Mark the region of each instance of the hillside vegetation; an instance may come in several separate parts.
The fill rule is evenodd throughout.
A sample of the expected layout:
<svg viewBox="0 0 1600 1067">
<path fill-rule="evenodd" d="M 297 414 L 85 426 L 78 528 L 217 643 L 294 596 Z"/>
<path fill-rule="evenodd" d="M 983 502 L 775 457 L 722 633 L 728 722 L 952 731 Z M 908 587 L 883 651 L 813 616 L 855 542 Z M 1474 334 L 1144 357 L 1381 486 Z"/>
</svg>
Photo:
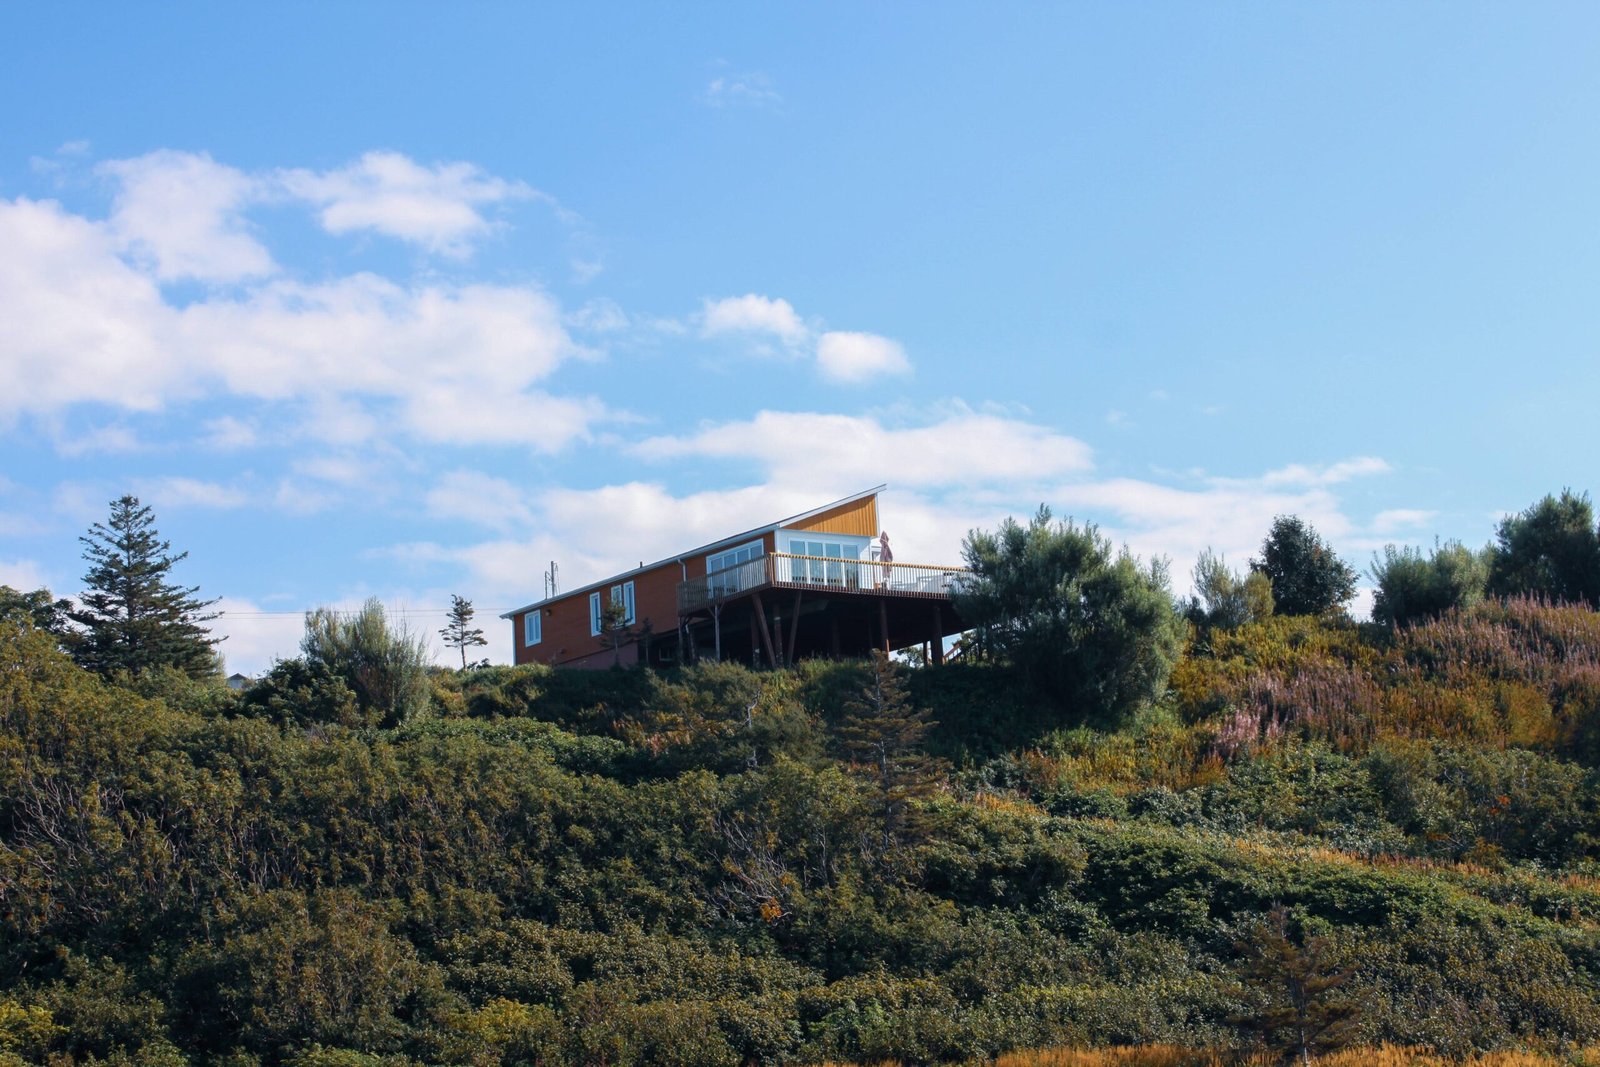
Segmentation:
<svg viewBox="0 0 1600 1067">
<path fill-rule="evenodd" d="M 977 663 L 929 669 L 817 662 L 778 672 L 708 664 L 665 675 L 494 667 L 433 673 L 423 709 L 392 723 L 366 715 L 345 683 L 297 659 L 242 695 L 171 670 L 106 681 L 73 665 L 50 634 L 15 618 L 0 625 L 0 1064 L 716 1064 L 855 1062 L 1156 1063 L 1280 1048 L 1296 989 L 1327 1044 L 1425 1048 L 1442 1057 L 1511 1050 L 1557 1055 L 1600 1041 L 1600 619 L 1590 609 L 1491 599 L 1396 632 L 1334 619 L 1274 616 L 1230 629 L 1195 629 L 1161 699 L 1106 729 L 1083 725 L 1005 665 Z M 1161 1045 L 1125 1054 L 1034 1051 Z"/>
</svg>

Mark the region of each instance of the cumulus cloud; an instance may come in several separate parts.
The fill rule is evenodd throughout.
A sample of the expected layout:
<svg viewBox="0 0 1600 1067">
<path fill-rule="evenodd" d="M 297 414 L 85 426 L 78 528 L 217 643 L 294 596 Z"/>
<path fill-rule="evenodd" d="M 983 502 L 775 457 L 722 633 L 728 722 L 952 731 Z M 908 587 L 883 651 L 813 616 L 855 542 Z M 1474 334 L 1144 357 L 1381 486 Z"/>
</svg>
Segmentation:
<svg viewBox="0 0 1600 1067">
<path fill-rule="evenodd" d="M 898 342 L 869 333 L 829 331 L 818 339 L 817 360 L 823 376 L 836 382 L 858 382 L 890 375 L 908 374 L 912 368 L 903 348 Z"/>
<path fill-rule="evenodd" d="M 856 489 L 886 481 L 903 486 L 973 485 L 1050 479 L 1091 468 L 1091 450 L 1082 441 L 1033 424 L 994 415 L 962 411 L 923 427 L 891 428 L 868 416 L 763 411 L 750 420 L 717 425 L 687 436 L 651 438 L 637 446 L 636 453 L 645 458 L 709 458 L 758 461 L 777 484 L 813 487 L 821 482 Z"/>
<path fill-rule="evenodd" d="M 704 301 L 697 319 L 701 337 L 745 336 L 758 339 L 771 338 L 781 341 L 791 356 L 803 354 L 814 356 L 819 373 L 827 380 L 840 383 L 855 383 L 885 376 L 910 373 L 912 365 L 901 343 L 873 333 L 843 331 L 816 331 L 804 321 L 787 300 L 751 293 L 740 296 Z M 772 350 L 757 348 L 768 355 Z"/>
<path fill-rule="evenodd" d="M 771 335 L 791 345 L 803 344 L 808 338 L 810 332 L 787 300 L 751 293 L 743 296 L 704 301 L 700 318 L 702 336 L 709 337 L 738 333 Z"/>
<path fill-rule="evenodd" d="M 478 471 L 456 470 L 443 475 L 426 494 L 425 505 L 429 516 L 448 521 L 463 521 L 501 531 L 525 530 L 534 525 L 534 515 L 521 490 L 508 481 Z"/>
<path fill-rule="evenodd" d="M 276 181 L 291 194 L 318 207 L 321 226 L 333 235 L 367 230 L 421 245 L 428 250 L 458 257 L 469 253 L 474 243 L 494 228 L 483 209 L 514 200 L 541 195 L 525 184 L 493 177 L 471 163 L 453 162 L 424 166 L 397 152 L 372 151 L 345 167 L 319 172 L 296 168 L 277 173 Z"/>
<path fill-rule="evenodd" d="M 584 435 L 604 410 L 595 400 L 561 398 L 534 387 L 566 359 L 586 354 L 568 337 L 557 301 L 530 285 L 405 285 L 367 273 L 312 284 L 276 276 L 238 291 L 214 292 L 179 306 L 164 299 L 153 265 L 148 272 L 121 256 L 122 240 L 114 222 L 100 223 L 72 214 L 53 201 L 0 200 L 0 418 L 22 414 L 49 415 L 83 403 L 147 413 L 195 397 L 224 395 L 363 410 L 375 402 L 387 404 L 397 427 L 423 440 L 451 444 L 516 443 L 551 452 Z M 362 433 L 378 429 L 369 416 Z"/>
<path fill-rule="evenodd" d="M 26 592 L 49 586 L 43 567 L 33 560 L 21 559 L 0 559 L 0 585 L 6 585 L 20 591 Z"/>
<path fill-rule="evenodd" d="M 270 252 L 250 233 L 241 213 L 244 206 L 261 195 L 261 182 L 234 168 L 216 163 L 209 155 L 163 150 L 135 158 L 103 163 L 96 169 L 119 183 L 108 228 L 120 245 L 141 260 L 151 262 L 155 276 L 162 281 L 193 279 L 206 282 L 231 282 L 270 274 L 277 270 Z"/>
</svg>

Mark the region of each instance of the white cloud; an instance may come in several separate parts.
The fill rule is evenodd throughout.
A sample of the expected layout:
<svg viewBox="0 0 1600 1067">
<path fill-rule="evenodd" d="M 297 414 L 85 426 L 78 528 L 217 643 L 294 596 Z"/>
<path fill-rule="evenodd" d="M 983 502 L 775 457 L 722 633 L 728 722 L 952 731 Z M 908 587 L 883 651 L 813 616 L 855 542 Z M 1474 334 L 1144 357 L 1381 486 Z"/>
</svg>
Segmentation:
<svg viewBox="0 0 1600 1067">
<path fill-rule="evenodd" d="M 771 106 L 781 103 L 783 97 L 774 89 L 771 78 L 758 70 L 746 73 L 720 75 L 711 79 L 702 94 L 702 101 L 712 107 L 749 107 L 754 108 Z"/>
<path fill-rule="evenodd" d="M 206 448 L 222 451 L 231 451 L 254 447 L 260 443 L 260 435 L 258 430 L 253 424 L 231 416 L 224 416 L 207 421 L 202 425 L 205 432 L 202 442 Z"/>
<path fill-rule="evenodd" d="M 1385 460 L 1371 456 L 1359 456 L 1319 467 L 1300 464 L 1293 464 L 1268 472 L 1260 480 L 1267 485 L 1325 486 L 1342 483 L 1358 477 L 1389 472 L 1392 468 Z"/>
<path fill-rule="evenodd" d="M 123 425 L 112 424 L 98 427 L 68 429 L 58 425 L 51 427 L 50 435 L 56 449 L 62 455 L 74 457 L 97 453 L 122 453 L 136 451 L 143 447 L 134 431 Z"/>
<path fill-rule="evenodd" d="M 887 428 L 873 418 L 842 415 L 762 411 L 752 420 L 715 426 L 686 437 L 655 437 L 636 446 L 635 453 L 646 458 L 708 458 L 757 461 L 764 466 L 773 482 L 785 486 L 838 488 L 842 493 L 885 481 L 900 486 L 984 485 L 1045 480 L 1087 470 L 1092 465 L 1090 448 L 1081 441 L 1036 425 L 992 415 L 961 411 L 927 427 Z"/>
<path fill-rule="evenodd" d="M 183 368 L 163 343 L 162 332 L 172 316 L 153 281 L 118 258 L 116 241 L 106 228 L 66 212 L 55 201 L 0 200 L 0 418 L 24 412 L 50 412 L 76 403 L 99 402 L 130 410 L 153 410 L 174 392 L 183 392 Z"/>
<path fill-rule="evenodd" d="M 833 331 L 822 334 L 818 341 L 817 354 L 818 365 L 824 377 L 837 382 L 858 382 L 890 375 L 908 374 L 912 369 L 901 344 L 887 338 L 868 333 Z"/>
<path fill-rule="evenodd" d="M 368 230 L 418 244 L 432 251 L 462 257 L 494 227 L 481 209 L 514 200 L 541 195 L 525 184 L 493 177 L 471 163 L 453 162 L 424 166 L 397 152 L 372 151 L 345 167 L 318 173 L 300 168 L 278 172 L 277 182 L 292 195 L 318 206 L 321 225 L 333 235 Z"/>
<path fill-rule="evenodd" d="M 630 324 L 628 316 L 616 302 L 607 298 L 597 298 L 589 301 L 566 317 L 566 321 L 572 328 L 586 332 L 604 334 L 617 332 L 626 329 Z"/>
<path fill-rule="evenodd" d="M 22 592 L 29 592 L 49 585 L 43 567 L 33 560 L 22 559 L 0 560 L 0 585 L 6 585 Z"/>
<path fill-rule="evenodd" d="M 120 182 L 108 228 L 120 244 L 138 258 L 152 263 L 155 276 L 162 281 L 189 279 L 212 282 L 231 282 L 273 273 L 276 268 L 269 251 L 252 236 L 241 216 L 242 207 L 261 194 L 258 181 L 237 170 L 214 162 L 209 155 L 163 150 L 135 158 L 102 163 L 97 169 Z"/>
<path fill-rule="evenodd" d="M 458 470 L 446 474 L 428 491 L 425 502 L 428 513 L 433 517 L 449 521 L 464 521 L 501 531 L 526 530 L 534 525 L 534 516 L 521 490 L 508 481 L 476 471 Z"/>
<path fill-rule="evenodd" d="M 1372 531 L 1378 534 L 1387 534 L 1402 530 L 1415 529 L 1432 521 L 1437 515 L 1437 511 L 1420 509 L 1391 509 L 1377 513 L 1372 522 Z"/>
<path fill-rule="evenodd" d="M 559 398 L 533 387 L 567 359 L 587 354 L 567 335 L 559 306 L 548 294 L 528 286 L 406 286 L 366 273 L 310 285 L 279 278 L 228 294 L 211 294 L 178 307 L 165 301 L 153 278 L 122 259 L 111 227 L 70 214 L 54 202 L 0 201 L 0 418 L 22 414 L 48 415 L 78 404 L 99 403 L 124 410 L 154 411 L 174 402 L 223 393 L 263 401 L 302 403 L 339 412 L 361 437 L 384 430 L 369 408 L 387 402 L 401 432 L 439 443 L 520 443 L 551 452 L 586 434 L 603 410 L 596 400 Z M 308 430 L 343 432 L 339 423 Z"/>
<path fill-rule="evenodd" d="M 251 495 L 241 488 L 180 476 L 171 476 L 139 482 L 137 494 L 143 502 L 161 509 L 191 507 L 217 509 L 237 508 L 251 502 Z"/>
<path fill-rule="evenodd" d="M 739 333 L 770 334 L 790 345 L 802 344 L 809 338 L 809 331 L 787 300 L 751 293 L 743 296 L 704 301 L 700 318 L 702 336 L 709 337 Z"/>
<path fill-rule="evenodd" d="M 276 660 L 297 655 L 299 643 L 305 632 L 303 613 L 275 611 L 244 598 L 222 597 L 213 608 L 224 614 L 209 625 L 213 636 L 224 638 L 218 649 L 224 657 L 228 672 L 259 676 L 269 669 Z"/>
</svg>

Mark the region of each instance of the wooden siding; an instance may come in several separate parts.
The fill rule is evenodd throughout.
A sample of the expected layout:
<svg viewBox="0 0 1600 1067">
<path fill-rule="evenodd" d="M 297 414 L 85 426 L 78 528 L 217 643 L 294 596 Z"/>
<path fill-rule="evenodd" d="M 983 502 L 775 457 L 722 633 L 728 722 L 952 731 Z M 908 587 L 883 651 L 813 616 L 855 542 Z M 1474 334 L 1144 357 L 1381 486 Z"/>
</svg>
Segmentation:
<svg viewBox="0 0 1600 1067">
<path fill-rule="evenodd" d="M 610 667 L 615 660 L 610 648 L 590 632 L 589 596 L 596 591 L 609 598 L 611 585 L 634 581 L 636 627 L 650 621 L 653 629 L 652 644 L 677 650 L 677 588 L 683 577 L 705 577 L 708 552 L 685 556 L 682 570 L 675 559 L 629 577 L 568 593 L 536 609 L 544 612 L 541 643 L 531 646 L 524 645 L 524 611 L 514 615 L 514 662 L 586 667 Z M 739 543 L 760 539 L 767 555 L 775 550 L 774 534 L 770 531 Z M 621 650 L 624 666 L 636 661 L 637 649 L 629 645 Z M 717 551 L 738 545 L 730 544 Z"/>
<path fill-rule="evenodd" d="M 790 529 L 860 536 L 872 538 L 877 536 L 880 530 L 876 506 L 877 498 L 875 493 L 865 498 L 847 503 L 819 514 L 805 521 L 786 528 Z"/>
</svg>

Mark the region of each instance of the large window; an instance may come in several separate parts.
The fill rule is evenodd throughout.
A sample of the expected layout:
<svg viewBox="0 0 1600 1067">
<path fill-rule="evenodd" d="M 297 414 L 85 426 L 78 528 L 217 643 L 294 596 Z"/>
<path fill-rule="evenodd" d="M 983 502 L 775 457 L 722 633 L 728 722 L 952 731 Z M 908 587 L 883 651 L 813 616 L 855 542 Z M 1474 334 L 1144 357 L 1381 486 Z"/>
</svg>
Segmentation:
<svg viewBox="0 0 1600 1067">
<path fill-rule="evenodd" d="M 707 557 L 708 591 L 714 597 L 739 592 L 741 588 L 739 572 L 733 571 L 719 575 L 719 573 L 760 558 L 764 555 L 764 543 L 758 540 Z"/>
<path fill-rule="evenodd" d="M 623 616 L 622 625 L 628 626 L 635 622 L 636 614 L 635 589 L 634 582 L 630 581 L 611 586 L 608 602 L 623 606 Z M 589 600 L 591 627 L 591 636 L 601 635 L 603 628 L 602 594 L 598 591 L 591 594 Z"/>
<path fill-rule="evenodd" d="M 855 563 L 859 558 L 860 545 L 852 543 L 792 537 L 788 540 L 788 552 L 795 556 L 813 557 L 808 559 L 791 559 L 790 564 L 790 580 L 810 584 L 839 586 L 856 584 L 858 575 Z"/>
<path fill-rule="evenodd" d="M 759 540 L 709 556 L 707 560 L 707 573 L 711 574 L 760 557 L 763 553 L 763 542 Z"/>
<path fill-rule="evenodd" d="M 523 646 L 533 646 L 542 642 L 542 612 L 537 608 L 530 611 L 523 616 Z"/>
</svg>

